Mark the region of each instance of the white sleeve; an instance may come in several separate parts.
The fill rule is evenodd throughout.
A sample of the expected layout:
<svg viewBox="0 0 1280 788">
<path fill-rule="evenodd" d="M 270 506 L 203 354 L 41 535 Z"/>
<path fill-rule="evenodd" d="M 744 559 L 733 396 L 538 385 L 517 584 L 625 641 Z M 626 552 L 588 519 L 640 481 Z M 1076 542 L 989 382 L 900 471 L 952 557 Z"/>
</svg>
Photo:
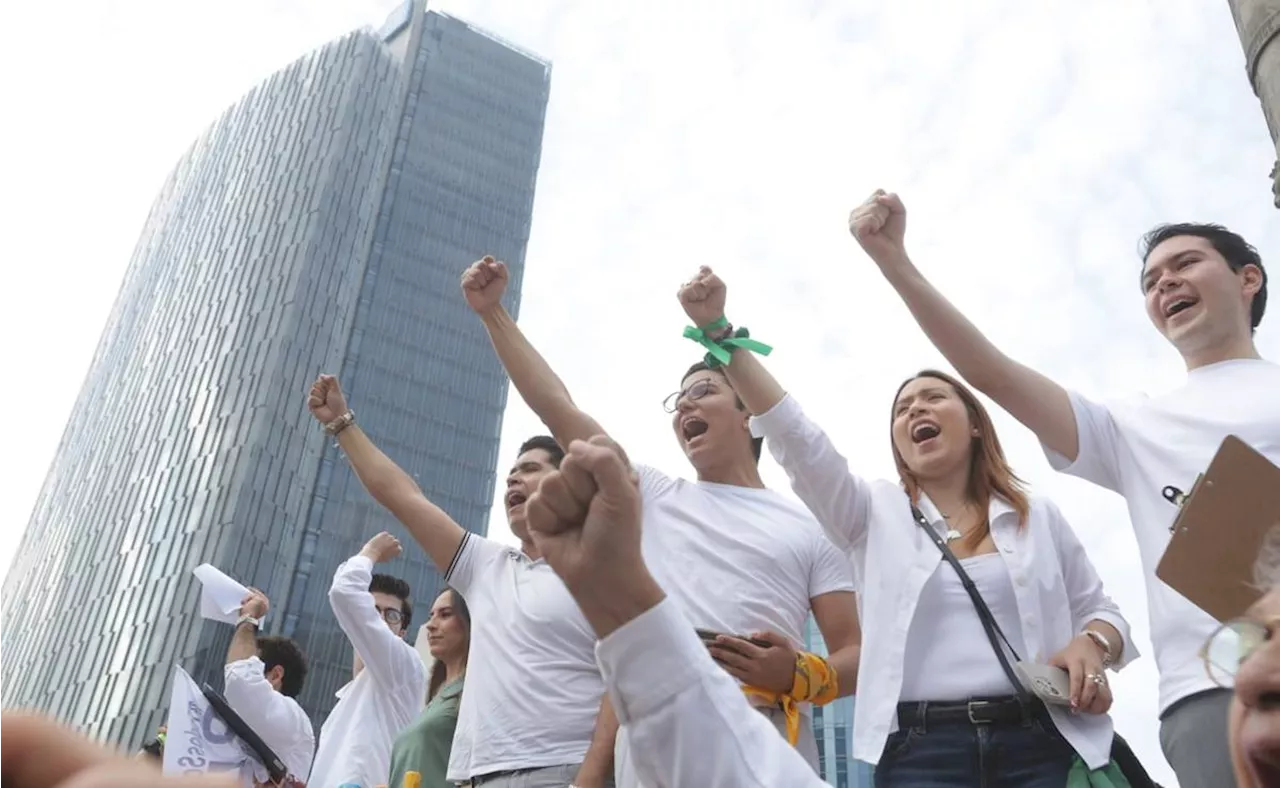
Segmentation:
<svg viewBox="0 0 1280 788">
<path fill-rule="evenodd" d="M 284 695 L 276 691 L 265 676 L 265 665 L 258 655 L 226 664 L 224 670 L 224 696 L 228 704 L 244 721 L 257 734 L 274 749 L 280 744 L 281 732 L 293 730 L 295 717 L 295 705 Z"/>
<path fill-rule="evenodd" d="M 508 548 L 497 542 L 467 531 L 444 575 L 445 582 L 466 598 L 473 584 L 479 576 L 483 575 L 486 569 L 505 556 Z"/>
<path fill-rule="evenodd" d="M 821 534 L 814 534 L 815 545 L 813 562 L 811 568 L 808 594 L 811 599 L 833 592 L 854 592 L 858 590 L 854 580 L 852 567 L 848 558 L 838 550 L 832 542 Z"/>
<path fill-rule="evenodd" d="M 1076 423 L 1078 438 L 1078 454 L 1074 460 L 1064 457 L 1043 444 L 1041 446 L 1050 465 L 1056 470 L 1077 477 L 1118 493 L 1122 491 L 1122 483 L 1119 457 L 1120 433 L 1110 409 L 1106 406 L 1092 401 L 1072 390 L 1069 395 Z"/>
<path fill-rule="evenodd" d="M 597 643 L 597 660 L 620 724 L 627 726 L 632 758 L 642 784 L 658 786 L 696 786 L 704 788 L 824 788 L 824 784 L 800 754 L 791 746 L 763 716 L 753 711 L 736 681 L 716 666 L 675 603 L 667 599 Z"/>
<path fill-rule="evenodd" d="M 366 556 L 357 555 L 343 563 L 335 573 L 329 592 L 330 604 L 340 627 L 351 642 L 365 667 L 382 687 L 392 689 L 408 683 L 425 685 L 425 665 L 415 649 L 391 631 L 377 610 L 369 590 L 372 578 L 374 562 Z"/>
<path fill-rule="evenodd" d="M 1044 500 L 1032 503 L 1037 507 L 1043 507 L 1055 544 L 1076 630 L 1081 631 L 1088 622 L 1096 620 L 1104 621 L 1115 627 L 1122 637 L 1121 652 L 1111 667 L 1117 671 L 1140 655 L 1133 642 L 1129 624 L 1114 601 L 1107 595 L 1100 577 L 1073 529 L 1054 503 Z"/>
<path fill-rule="evenodd" d="M 839 453 L 823 430 L 807 418 L 800 406 L 790 394 L 765 413 L 751 419 L 753 435 L 765 438 L 766 447 L 788 475 L 794 491 L 819 522 L 828 536 L 841 550 L 848 551 L 865 543 L 870 516 L 870 488 L 866 481 L 850 472 L 847 460 Z"/>
</svg>

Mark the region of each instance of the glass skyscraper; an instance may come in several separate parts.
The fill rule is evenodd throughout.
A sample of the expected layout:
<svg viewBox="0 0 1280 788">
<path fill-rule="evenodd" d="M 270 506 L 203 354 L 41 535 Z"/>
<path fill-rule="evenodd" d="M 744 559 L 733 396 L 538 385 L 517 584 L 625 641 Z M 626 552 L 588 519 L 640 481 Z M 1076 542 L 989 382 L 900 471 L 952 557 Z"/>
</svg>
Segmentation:
<svg viewBox="0 0 1280 788">
<path fill-rule="evenodd" d="M 173 663 L 180 663 L 198 680 L 218 686 L 232 627 L 198 618 L 199 587 L 190 570 L 204 561 L 267 593 L 273 603 L 263 630 L 297 638 L 311 663 L 301 701 L 319 727 L 351 673 L 351 651 L 327 604 L 331 572 L 378 530 L 408 535 L 369 498 L 305 408 L 305 392 L 318 372 L 337 372 L 363 428 L 467 529 L 484 533 L 493 495 L 507 379 L 458 289 L 461 271 L 488 252 L 509 263 L 508 309 L 517 314 L 550 81 L 550 64 L 452 17 L 426 10 L 424 0 L 410 0 L 379 29 L 355 32 L 322 47 L 268 78 L 219 117 L 176 166 L 154 203 L 3 590 L 5 706 L 43 709 L 106 740 L 135 745 L 162 723 Z M 420 623 L 441 581 L 420 550 L 409 550 L 389 569 L 412 583 Z"/>
<path fill-rule="evenodd" d="M 829 784 L 838 788 L 872 788 L 874 772 L 871 764 L 852 760 L 852 734 L 855 697 L 846 696 L 824 706 L 813 706 L 813 724 L 819 754 L 820 776 Z M 828 654 L 828 649 L 811 615 L 805 630 L 805 650 L 824 656 Z"/>
</svg>

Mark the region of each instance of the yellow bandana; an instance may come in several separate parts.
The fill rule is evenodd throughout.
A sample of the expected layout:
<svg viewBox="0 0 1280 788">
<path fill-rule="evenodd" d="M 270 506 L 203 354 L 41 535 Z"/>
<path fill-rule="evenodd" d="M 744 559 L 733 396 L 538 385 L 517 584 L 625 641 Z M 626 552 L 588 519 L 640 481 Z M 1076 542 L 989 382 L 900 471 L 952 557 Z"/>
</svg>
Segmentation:
<svg viewBox="0 0 1280 788">
<path fill-rule="evenodd" d="M 785 715 L 788 741 L 793 746 L 797 744 L 800 730 L 800 715 L 798 703 L 807 702 L 817 705 L 826 705 L 838 696 L 838 677 L 836 672 L 825 659 L 815 654 L 797 651 L 793 684 L 789 692 L 783 693 L 747 686 L 743 688 L 746 696 L 771 706 L 780 706 Z"/>
</svg>

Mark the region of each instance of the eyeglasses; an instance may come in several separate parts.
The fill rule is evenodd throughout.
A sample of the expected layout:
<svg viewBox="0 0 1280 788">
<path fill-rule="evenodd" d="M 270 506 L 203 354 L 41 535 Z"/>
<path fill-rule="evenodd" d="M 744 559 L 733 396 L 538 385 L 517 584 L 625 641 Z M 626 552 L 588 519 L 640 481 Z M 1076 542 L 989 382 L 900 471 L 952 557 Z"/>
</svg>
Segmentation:
<svg viewBox="0 0 1280 788">
<path fill-rule="evenodd" d="M 707 395 L 712 389 L 711 381 L 706 378 L 701 378 L 685 390 L 674 392 L 664 399 L 663 404 L 664 410 L 668 413 L 673 413 L 677 410 L 679 403 L 682 399 L 687 398 L 691 401 L 696 401 Z"/>
<path fill-rule="evenodd" d="M 1236 619 L 1220 626 L 1205 642 L 1200 651 L 1209 678 L 1220 687 L 1231 688 L 1242 664 L 1272 637 L 1272 625 L 1248 619 Z"/>
<path fill-rule="evenodd" d="M 375 608 L 387 624 L 394 626 L 398 626 L 401 624 L 403 617 L 402 611 L 398 608 L 383 608 L 375 605 Z"/>
</svg>

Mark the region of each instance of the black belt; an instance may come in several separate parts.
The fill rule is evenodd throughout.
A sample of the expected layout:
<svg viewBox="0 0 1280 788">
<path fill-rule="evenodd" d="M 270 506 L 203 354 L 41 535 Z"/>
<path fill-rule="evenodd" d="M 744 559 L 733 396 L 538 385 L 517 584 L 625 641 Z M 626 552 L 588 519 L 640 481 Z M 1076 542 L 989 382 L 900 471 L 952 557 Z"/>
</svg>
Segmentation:
<svg viewBox="0 0 1280 788">
<path fill-rule="evenodd" d="M 1015 696 L 1001 698 L 979 699 L 956 702 L 904 702 L 897 705 L 898 729 L 920 728 L 935 725 L 1021 725 L 1045 715 L 1045 710 L 1042 703 L 1026 704 Z"/>
</svg>

